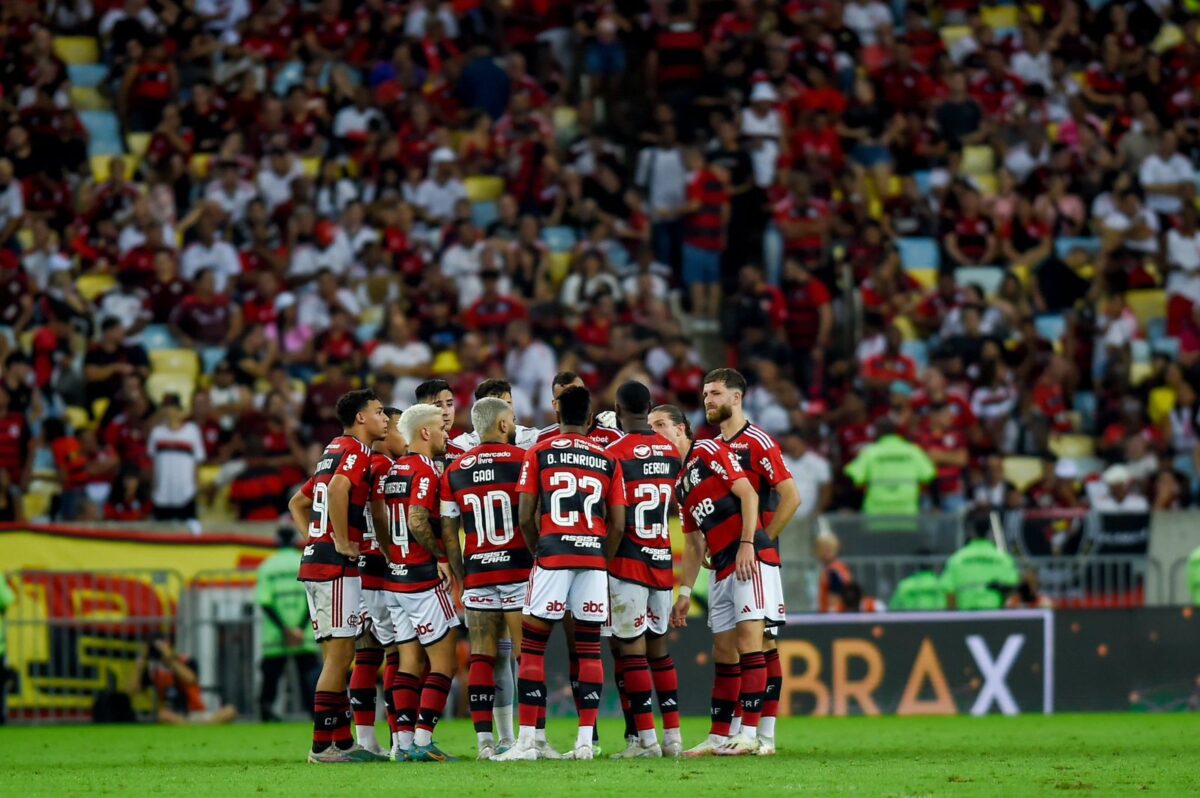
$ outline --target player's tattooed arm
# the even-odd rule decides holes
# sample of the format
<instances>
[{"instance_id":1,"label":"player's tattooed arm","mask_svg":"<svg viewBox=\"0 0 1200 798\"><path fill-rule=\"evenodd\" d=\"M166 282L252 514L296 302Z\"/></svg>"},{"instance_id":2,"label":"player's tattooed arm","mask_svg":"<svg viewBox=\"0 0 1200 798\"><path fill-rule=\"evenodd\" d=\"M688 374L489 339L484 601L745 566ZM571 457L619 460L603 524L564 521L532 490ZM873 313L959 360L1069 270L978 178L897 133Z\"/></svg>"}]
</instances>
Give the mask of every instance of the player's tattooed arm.
<instances>
[{"instance_id":1,"label":"player's tattooed arm","mask_svg":"<svg viewBox=\"0 0 1200 798\"><path fill-rule=\"evenodd\" d=\"M458 517L443 517L441 522L442 528L442 539L451 571L456 581L461 585L465 578L465 572L459 536L459 529L460 523Z\"/></svg>"},{"instance_id":2,"label":"player's tattooed arm","mask_svg":"<svg viewBox=\"0 0 1200 798\"><path fill-rule=\"evenodd\" d=\"M538 536L538 497L522 492L519 497L519 521L522 533L530 552L536 552Z\"/></svg>"},{"instance_id":3,"label":"player's tattooed arm","mask_svg":"<svg viewBox=\"0 0 1200 798\"><path fill-rule=\"evenodd\" d=\"M438 535L434 532L430 518L428 509L420 506L412 506L409 512L409 534L425 549L436 556L440 551L438 544Z\"/></svg>"}]
</instances>

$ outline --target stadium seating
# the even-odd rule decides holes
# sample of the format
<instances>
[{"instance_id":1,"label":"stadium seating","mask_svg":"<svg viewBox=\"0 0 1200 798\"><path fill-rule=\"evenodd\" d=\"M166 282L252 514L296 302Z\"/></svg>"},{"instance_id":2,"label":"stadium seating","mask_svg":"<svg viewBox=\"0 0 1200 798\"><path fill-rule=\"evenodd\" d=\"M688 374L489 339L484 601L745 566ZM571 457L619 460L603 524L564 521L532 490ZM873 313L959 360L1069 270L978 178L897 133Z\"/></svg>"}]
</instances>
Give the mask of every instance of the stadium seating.
<instances>
[{"instance_id":1,"label":"stadium seating","mask_svg":"<svg viewBox=\"0 0 1200 798\"><path fill-rule=\"evenodd\" d=\"M548 227L543 230L541 234L542 239L550 248L552 252L569 252L574 246L576 242L576 236L572 228L566 227Z\"/></svg>"},{"instance_id":2,"label":"stadium seating","mask_svg":"<svg viewBox=\"0 0 1200 798\"><path fill-rule=\"evenodd\" d=\"M75 285L82 298L90 302L95 300L118 285L116 278L107 274L85 274L76 279Z\"/></svg>"},{"instance_id":3,"label":"stadium seating","mask_svg":"<svg viewBox=\"0 0 1200 798\"><path fill-rule=\"evenodd\" d=\"M906 237L908 238L899 238L896 242L904 269L909 272L919 269L931 269L936 270L940 268L940 250L936 240L931 238Z\"/></svg>"},{"instance_id":4,"label":"stadium seating","mask_svg":"<svg viewBox=\"0 0 1200 798\"><path fill-rule=\"evenodd\" d=\"M79 113L82 122L89 135L89 155L94 156L104 156L119 155L124 152L123 140L121 135L119 121L113 112L105 110L84 110Z\"/></svg>"},{"instance_id":5,"label":"stadium seating","mask_svg":"<svg viewBox=\"0 0 1200 798\"><path fill-rule=\"evenodd\" d=\"M178 395L185 410L190 411L192 400L196 387L195 377L179 373L163 373L155 372L150 375L146 383L146 390L149 397L156 403L161 403L164 396L172 393Z\"/></svg>"},{"instance_id":6,"label":"stadium seating","mask_svg":"<svg viewBox=\"0 0 1200 798\"><path fill-rule=\"evenodd\" d=\"M1147 329L1149 322L1154 319L1165 319L1166 313L1166 291L1155 289L1144 290L1131 291L1126 294L1126 299L1129 307L1136 316L1143 330Z\"/></svg>"},{"instance_id":7,"label":"stadium seating","mask_svg":"<svg viewBox=\"0 0 1200 798\"><path fill-rule=\"evenodd\" d=\"M200 360L195 351L188 349L159 349L148 353L152 371L156 374L182 375L193 379L200 374Z\"/></svg>"},{"instance_id":8,"label":"stadium seating","mask_svg":"<svg viewBox=\"0 0 1200 798\"><path fill-rule=\"evenodd\" d=\"M1041 314L1035 317L1035 327L1039 335L1049 341L1054 342L1063 340L1066 329L1066 322L1065 317L1061 314Z\"/></svg>"},{"instance_id":9,"label":"stadium seating","mask_svg":"<svg viewBox=\"0 0 1200 798\"><path fill-rule=\"evenodd\" d=\"M490 224L500 217L497 203L493 201L472 202L472 220L475 225L482 230L486 230Z\"/></svg>"},{"instance_id":10,"label":"stadium seating","mask_svg":"<svg viewBox=\"0 0 1200 798\"><path fill-rule=\"evenodd\" d=\"M149 352L166 349L178 348L178 343L166 325L149 325L142 332L142 345Z\"/></svg>"},{"instance_id":11,"label":"stadium seating","mask_svg":"<svg viewBox=\"0 0 1200 798\"><path fill-rule=\"evenodd\" d=\"M467 177L464 182L468 198L472 203L485 202L495 202L503 195L505 186L503 178L489 175L477 175Z\"/></svg>"},{"instance_id":12,"label":"stadium seating","mask_svg":"<svg viewBox=\"0 0 1200 798\"><path fill-rule=\"evenodd\" d=\"M1073 434L1065 434L1052 437L1049 443L1049 449L1059 458L1077 458L1090 457L1095 454L1094 440L1089 435Z\"/></svg>"},{"instance_id":13,"label":"stadium seating","mask_svg":"<svg viewBox=\"0 0 1200 798\"><path fill-rule=\"evenodd\" d=\"M97 64L100 60L100 50L98 41L94 37L86 36L59 36L54 39L53 45L54 53L68 65L87 64Z\"/></svg>"},{"instance_id":14,"label":"stadium seating","mask_svg":"<svg viewBox=\"0 0 1200 798\"><path fill-rule=\"evenodd\" d=\"M986 145L971 145L963 148L961 168L964 173L970 175L992 175L995 170L995 155L993 149Z\"/></svg>"},{"instance_id":15,"label":"stadium seating","mask_svg":"<svg viewBox=\"0 0 1200 798\"><path fill-rule=\"evenodd\" d=\"M84 64L68 64L68 77L73 86L95 89L101 85L108 73L108 68L101 64L88 63Z\"/></svg>"},{"instance_id":16,"label":"stadium seating","mask_svg":"<svg viewBox=\"0 0 1200 798\"><path fill-rule=\"evenodd\" d=\"M75 85L70 88L69 93L73 106L80 110L109 110L111 106L108 98L104 96L94 87Z\"/></svg>"},{"instance_id":17,"label":"stadium seating","mask_svg":"<svg viewBox=\"0 0 1200 798\"><path fill-rule=\"evenodd\" d=\"M973 267L959 267L954 273L956 282L959 286L976 285L982 289L985 295L992 296L996 294L1005 276L1004 268L993 266L975 266Z\"/></svg>"},{"instance_id":18,"label":"stadium seating","mask_svg":"<svg viewBox=\"0 0 1200 798\"><path fill-rule=\"evenodd\" d=\"M1011 456L1003 459L1003 468L1004 478L1015 486L1019 491L1024 491L1041 480L1043 476L1043 463L1041 459L1035 457Z\"/></svg>"}]
</instances>

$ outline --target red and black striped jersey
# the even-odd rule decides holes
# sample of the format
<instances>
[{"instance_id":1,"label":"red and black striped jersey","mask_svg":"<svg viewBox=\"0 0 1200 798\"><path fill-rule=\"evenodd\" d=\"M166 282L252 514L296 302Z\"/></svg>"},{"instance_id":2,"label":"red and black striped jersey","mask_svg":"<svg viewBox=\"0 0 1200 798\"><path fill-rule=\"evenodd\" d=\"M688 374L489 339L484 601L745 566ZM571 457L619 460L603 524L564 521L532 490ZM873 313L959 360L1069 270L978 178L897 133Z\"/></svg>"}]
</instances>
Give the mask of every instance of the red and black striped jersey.
<instances>
[{"instance_id":1,"label":"red and black striped jersey","mask_svg":"<svg viewBox=\"0 0 1200 798\"><path fill-rule=\"evenodd\" d=\"M519 529L517 487L526 451L514 445L499 443L486 443L475 447L449 467L443 477L441 491L441 517L462 517L464 540L465 588L473 588L527 581L532 564L532 556Z\"/></svg>"},{"instance_id":2,"label":"red and black striped jersey","mask_svg":"<svg viewBox=\"0 0 1200 798\"><path fill-rule=\"evenodd\" d=\"M435 535L440 537L439 495L440 477L433 461L421 454L410 454L395 460L384 481L384 497L386 505L391 557L388 565L385 589L395 592L419 592L431 589L440 582L436 564L440 552L431 552L410 536L410 521L412 508L421 507L428 510L430 523Z\"/></svg>"},{"instance_id":3,"label":"red and black striped jersey","mask_svg":"<svg viewBox=\"0 0 1200 798\"><path fill-rule=\"evenodd\" d=\"M676 485L676 492L684 533L701 532L705 535L717 581L726 578L734 571L742 527L741 501L732 493L732 486L739 480L747 476L736 453L718 439L695 440L683 461L683 466ZM759 528L754 538L765 537Z\"/></svg>"},{"instance_id":4,"label":"red and black striped jersey","mask_svg":"<svg viewBox=\"0 0 1200 798\"><path fill-rule=\"evenodd\" d=\"M737 454L745 475L759 496L759 526L765 530L772 521L780 499L776 486L793 476L784 462L779 444L762 428L747 422L738 433L723 442ZM759 550L759 557L765 564L780 565L780 558L777 540L772 541L764 535L756 546Z\"/></svg>"},{"instance_id":5,"label":"red and black striped jersey","mask_svg":"<svg viewBox=\"0 0 1200 798\"><path fill-rule=\"evenodd\" d=\"M613 459L593 440L580 434L561 434L549 440L538 443L526 453L518 484L518 492L534 495L540 504L540 530L536 554L537 565L546 569L606 569L605 541L607 537L607 507L626 505L621 472Z\"/></svg>"},{"instance_id":6,"label":"red and black striped jersey","mask_svg":"<svg viewBox=\"0 0 1200 798\"><path fill-rule=\"evenodd\" d=\"M312 501L308 531L308 542L305 547L298 576L299 581L330 581L341 577L358 575L358 561L339 554L334 545L332 521L329 516L328 490L333 477L341 473L351 484L348 506L348 534L351 541L363 541L366 529L366 512L369 489L368 473L371 450L368 445L349 435L337 436L327 447L318 462L314 475L306 486L306 493Z\"/></svg>"},{"instance_id":7,"label":"red and black striped jersey","mask_svg":"<svg viewBox=\"0 0 1200 798\"><path fill-rule=\"evenodd\" d=\"M368 476L370 488L365 516L366 530L359 560L359 566L363 589L378 590L385 589L387 570L387 562L377 540L378 532L375 527L370 505L377 499L382 499L384 494L384 482L394 461L385 454L373 451L370 458Z\"/></svg>"},{"instance_id":8,"label":"red and black striped jersey","mask_svg":"<svg viewBox=\"0 0 1200 798\"><path fill-rule=\"evenodd\" d=\"M623 437L624 433L614 428L594 424L585 436L602 447L606 447ZM563 434L560 430L559 425L555 424L542 428L537 437L536 442L540 443L557 437Z\"/></svg>"},{"instance_id":9,"label":"red and black striped jersey","mask_svg":"<svg viewBox=\"0 0 1200 798\"><path fill-rule=\"evenodd\" d=\"M448 439L445 454L435 463L440 476L449 469L452 464L466 454L467 450L459 444Z\"/></svg>"},{"instance_id":10,"label":"red and black striped jersey","mask_svg":"<svg viewBox=\"0 0 1200 798\"><path fill-rule=\"evenodd\" d=\"M624 485L627 510L624 534L609 568L610 575L655 589L670 589L673 585L673 561L668 521L673 499L673 491L681 466L677 450L670 442L655 432L633 432L626 435L605 450L617 463Z\"/></svg>"}]
</instances>

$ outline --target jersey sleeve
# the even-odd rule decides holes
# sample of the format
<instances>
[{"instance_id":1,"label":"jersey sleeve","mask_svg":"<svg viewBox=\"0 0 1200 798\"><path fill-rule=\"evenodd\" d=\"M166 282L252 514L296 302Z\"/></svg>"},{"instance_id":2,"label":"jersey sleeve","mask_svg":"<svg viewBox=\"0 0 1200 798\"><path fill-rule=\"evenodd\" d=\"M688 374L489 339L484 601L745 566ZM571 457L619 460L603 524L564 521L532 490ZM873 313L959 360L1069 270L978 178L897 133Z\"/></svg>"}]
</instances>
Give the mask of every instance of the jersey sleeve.
<instances>
[{"instance_id":1,"label":"jersey sleeve","mask_svg":"<svg viewBox=\"0 0 1200 798\"><path fill-rule=\"evenodd\" d=\"M538 456L536 449L532 449L525 455L517 486L517 492L527 494L538 495L540 487Z\"/></svg>"},{"instance_id":2,"label":"jersey sleeve","mask_svg":"<svg viewBox=\"0 0 1200 798\"><path fill-rule=\"evenodd\" d=\"M410 502L412 507L422 507L435 513L439 510L440 478L434 469L426 468L413 477Z\"/></svg>"},{"instance_id":3,"label":"jersey sleeve","mask_svg":"<svg viewBox=\"0 0 1200 798\"><path fill-rule=\"evenodd\" d=\"M613 475L610 481L608 494L606 497L609 506L628 506L628 501L626 494L626 488L624 480L623 471L619 462L616 458L612 458L614 465Z\"/></svg>"},{"instance_id":4,"label":"jersey sleeve","mask_svg":"<svg viewBox=\"0 0 1200 798\"><path fill-rule=\"evenodd\" d=\"M746 474L736 453L728 447L722 447L716 452L702 451L701 456L711 470L719 476L730 487L740 479L745 478Z\"/></svg>"},{"instance_id":5,"label":"jersey sleeve","mask_svg":"<svg viewBox=\"0 0 1200 798\"><path fill-rule=\"evenodd\" d=\"M675 492L682 532L686 534L700 531L690 513L684 511L684 503L679 496L678 491Z\"/></svg>"},{"instance_id":6,"label":"jersey sleeve","mask_svg":"<svg viewBox=\"0 0 1200 798\"><path fill-rule=\"evenodd\" d=\"M763 445L759 446L760 451L756 463L763 471L770 485L775 486L793 477L783 458L781 449L778 443L772 439L769 446Z\"/></svg>"},{"instance_id":7,"label":"jersey sleeve","mask_svg":"<svg viewBox=\"0 0 1200 798\"><path fill-rule=\"evenodd\" d=\"M443 474L440 485L440 516L444 518L456 518L460 516L461 512L453 494L450 482L450 476L451 470L447 469Z\"/></svg>"},{"instance_id":8,"label":"jersey sleeve","mask_svg":"<svg viewBox=\"0 0 1200 798\"><path fill-rule=\"evenodd\" d=\"M368 482L369 478L370 464L370 456L360 453L348 453L343 456L342 461L339 465L336 473L346 476L354 486L360 486Z\"/></svg>"}]
</instances>

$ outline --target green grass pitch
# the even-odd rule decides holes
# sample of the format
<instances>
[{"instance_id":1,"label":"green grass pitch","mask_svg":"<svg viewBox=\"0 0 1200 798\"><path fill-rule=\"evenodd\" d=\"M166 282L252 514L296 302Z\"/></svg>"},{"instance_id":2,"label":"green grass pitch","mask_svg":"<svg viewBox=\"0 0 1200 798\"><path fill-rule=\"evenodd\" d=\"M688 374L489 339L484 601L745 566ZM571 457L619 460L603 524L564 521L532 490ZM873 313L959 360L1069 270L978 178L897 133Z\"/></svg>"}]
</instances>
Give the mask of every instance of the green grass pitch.
<instances>
[{"instance_id":1,"label":"green grass pitch","mask_svg":"<svg viewBox=\"0 0 1200 798\"><path fill-rule=\"evenodd\" d=\"M595 762L475 763L474 734L468 720L448 721L439 726L437 738L446 751L469 759L456 764L391 764L316 766L304 764L309 727L297 724L273 725L241 724L224 727L0 727L0 796L71 795L314 795L509 796L537 798L560 795L617 795L632 798L721 795L768 796L773 794L915 796L1009 796L1078 794L1107 795L1146 794L1169 796L1200 795L1200 715L1140 715L1130 714L960 718L782 719L778 732L779 755L773 758ZM552 721L549 739L564 750L574 737L570 721ZM607 754L619 747L620 722L606 719L600 727ZM705 719L685 720L684 743L695 744L708 729Z\"/></svg>"}]
</instances>

